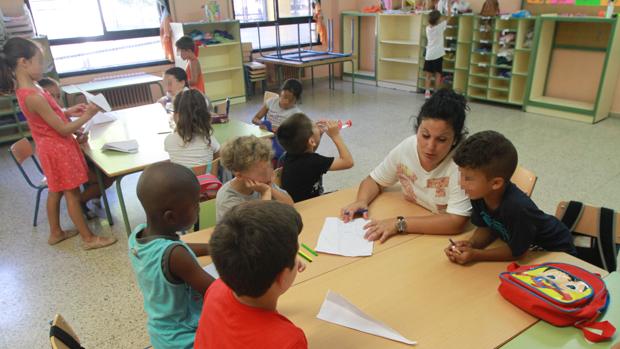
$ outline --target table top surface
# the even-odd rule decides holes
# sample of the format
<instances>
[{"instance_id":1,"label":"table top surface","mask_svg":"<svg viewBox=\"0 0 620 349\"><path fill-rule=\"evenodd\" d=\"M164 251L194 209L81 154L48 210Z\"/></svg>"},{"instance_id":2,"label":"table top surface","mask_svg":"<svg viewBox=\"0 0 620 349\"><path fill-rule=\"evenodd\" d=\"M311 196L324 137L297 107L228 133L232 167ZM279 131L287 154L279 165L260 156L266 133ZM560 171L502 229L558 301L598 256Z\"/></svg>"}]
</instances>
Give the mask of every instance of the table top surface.
<instances>
[{"instance_id":1,"label":"table top surface","mask_svg":"<svg viewBox=\"0 0 620 349\"><path fill-rule=\"evenodd\" d=\"M611 342L595 343L590 343L585 339L581 330L573 327L557 327L543 321L540 321L530 328L506 344L502 349L517 349L524 348L549 349L553 348L574 349L582 348L585 349L596 349L609 348L611 343L620 344L620 336L616 335ZM604 278L611 300L608 308L606 312L598 321L609 321L616 327L620 326L620 304L618 300L620 299L620 273L614 272Z\"/></svg>"},{"instance_id":2,"label":"table top surface","mask_svg":"<svg viewBox=\"0 0 620 349\"><path fill-rule=\"evenodd\" d=\"M304 227L299 237L300 243L304 243L313 249L316 245L318 238L326 217L337 217L342 207L354 201L356 197L357 188L349 188L294 204L296 208L302 217ZM398 245L421 236L416 234L408 234L393 237L383 244L375 242L372 257L347 257L320 253L318 257L314 257L313 262L307 263L307 269L296 277L295 284L300 283L336 269L363 259L374 258L375 255L380 254ZM397 214L407 216L426 215L430 214L427 210L415 204L405 201L400 191L389 191L382 194L369 206L370 218L383 218L396 217ZM214 228L210 228L182 236L181 239L186 242L208 242ZM203 266L212 262L210 257L199 257L199 263Z\"/></svg>"},{"instance_id":3,"label":"table top surface","mask_svg":"<svg viewBox=\"0 0 620 349\"><path fill-rule=\"evenodd\" d=\"M150 74L139 74L126 77L107 79L88 82L79 84L63 86L62 89L66 94L76 94L81 93L80 89L88 92L105 90L109 89L135 85L148 84L162 81L162 77Z\"/></svg>"},{"instance_id":4,"label":"table top surface","mask_svg":"<svg viewBox=\"0 0 620 349\"><path fill-rule=\"evenodd\" d=\"M323 65L337 63L351 61L353 61L353 56L341 56L328 58L327 52L325 56L319 56L323 58L319 60L305 61L302 62L298 61L290 60L259 56L254 58L257 61L263 63L270 63L284 66L297 67L301 68L303 67L307 67Z\"/></svg>"},{"instance_id":5,"label":"table top surface","mask_svg":"<svg viewBox=\"0 0 620 349\"><path fill-rule=\"evenodd\" d=\"M535 323L537 319L520 310L504 299L497 290L499 283L498 274L506 270L508 262L486 262L463 266L452 263L445 257L443 250L448 244L446 237L427 235L403 243L387 251L329 272L295 286L279 299L278 310L304 331L308 339L310 348L405 348L404 344L329 323L315 318L329 289L338 293L372 317L389 325L407 338L418 342L416 348L489 348L498 347ZM596 272L601 270L564 253L532 252L520 263L531 264L552 261L574 263Z\"/></svg>"},{"instance_id":6,"label":"table top surface","mask_svg":"<svg viewBox=\"0 0 620 349\"><path fill-rule=\"evenodd\" d=\"M164 141L167 135L172 132L169 121L170 117L159 103L114 111L117 121L93 126L90 132L90 139L88 145L83 147L85 153L106 175L114 177L142 170L149 165L161 161L169 160L169 155L164 149ZM227 123L213 125L215 138L221 144L235 137L249 135L255 135L259 137L272 137L272 132L265 131L256 126L236 120L231 120ZM125 153L100 149L107 142L135 139L139 145L139 151L135 153Z\"/></svg>"}]
</instances>

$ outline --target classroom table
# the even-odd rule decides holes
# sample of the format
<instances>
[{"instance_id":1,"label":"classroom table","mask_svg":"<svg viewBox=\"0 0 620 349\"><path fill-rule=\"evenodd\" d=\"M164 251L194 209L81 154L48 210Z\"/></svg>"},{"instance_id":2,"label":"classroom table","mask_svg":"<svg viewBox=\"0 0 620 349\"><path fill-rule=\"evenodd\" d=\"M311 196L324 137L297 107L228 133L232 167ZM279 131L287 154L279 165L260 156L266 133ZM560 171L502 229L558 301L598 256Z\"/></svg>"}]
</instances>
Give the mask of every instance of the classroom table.
<instances>
[{"instance_id":1,"label":"classroom table","mask_svg":"<svg viewBox=\"0 0 620 349\"><path fill-rule=\"evenodd\" d=\"M573 349L598 349L609 348L614 344L620 346L620 337L617 333L611 341L598 343L590 343L585 339L581 330L573 327L557 327L543 321L539 322L503 346L502 349L518 349L525 348L548 349L554 348ZM604 315L597 321L610 321L616 328L620 328L620 273L614 272L604 278L605 283L610 294L610 302L609 307Z\"/></svg>"},{"instance_id":2,"label":"classroom table","mask_svg":"<svg viewBox=\"0 0 620 349\"><path fill-rule=\"evenodd\" d=\"M301 79L301 70L307 68L311 68L312 84L314 87L314 66L328 65L329 69L328 80L330 89L335 89L335 79L334 64L340 64L344 65L345 62L349 62L354 66L353 56L343 56L311 61L299 61L258 56L254 59L257 61L264 64L273 64L276 68L276 73L279 85L281 84L282 76L282 68L285 67L296 68L298 73L298 79ZM352 93L355 93L355 78L352 74Z\"/></svg>"},{"instance_id":3,"label":"classroom table","mask_svg":"<svg viewBox=\"0 0 620 349\"><path fill-rule=\"evenodd\" d=\"M160 90L162 95L166 95L161 84L162 78L163 77L150 74L137 74L130 76L115 78L96 80L89 82L78 84L62 86L64 103L67 107L74 104L76 96L82 93L82 91L91 92L99 92L124 87L143 85L149 86L155 84ZM69 104L68 96L72 96L71 104Z\"/></svg>"},{"instance_id":4,"label":"classroom table","mask_svg":"<svg viewBox=\"0 0 620 349\"><path fill-rule=\"evenodd\" d=\"M116 187L124 223L127 234L132 233L122 192L121 181L123 176L140 171L154 163L169 160L168 154L164 149L164 139L172 131L169 124L170 117L159 103L113 111L118 119L114 122L92 126L88 144L83 145L84 154L96 165L98 180L102 193L102 199L108 221L112 225L113 221L110 211L106 193L103 187L102 172L111 177L116 177ZM239 136L254 135L258 137L272 137L272 133L261 129L257 126L236 120L231 120L227 123L213 125L214 131L214 136L220 144ZM100 149L107 142L124 140L135 139L139 145L138 153L125 153Z\"/></svg>"},{"instance_id":5,"label":"classroom table","mask_svg":"<svg viewBox=\"0 0 620 349\"><path fill-rule=\"evenodd\" d=\"M418 342L415 348L497 348L538 321L502 298L497 289L499 282L498 274L506 269L508 262L485 262L463 266L452 263L445 257L443 249L449 245L446 236L425 235L393 247L386 252L346 265L294 286L278 300L278 311L304 330L311 348L407 348L405 344L326 322L316 318L328 290L338 293L372 317L389 325L405 337ZM603 270L563 253L531 252L520 263L531 264L551 261L572 263L593 271L605 274Z\"/></svg>"},{"instance_id":6,"label":"classroom table","mask_svg":"<svg viewBox=\"0 0 620 349\"><path fill-rule=\"evenodd\" d=\"M303 223L303 229L298 239L313 249L316 245L320 232L326 217L334 217L338 216L341 208L356 200L357 188L349 188L296 203L295 207L302 217ZM409 216L430 215L429 211L404 199L399 187L394 187L378 196L369 206L370 218L377 219L394 218L398 215ZM311 279L330 271L358 261L375 257L346 257L321 253L318 257L314 257L313 263L306 263L307 269L296 277L295 284ZM380 254L398 245L421 236L417 234L406 234L394 236L382 244L375 242L373 256ZM208 242L214 228L210 228L182 236L181 239L186 242ZM210 257L199 257L199 263L204 266L212 262Z\"/></svg>"}]
</instances>

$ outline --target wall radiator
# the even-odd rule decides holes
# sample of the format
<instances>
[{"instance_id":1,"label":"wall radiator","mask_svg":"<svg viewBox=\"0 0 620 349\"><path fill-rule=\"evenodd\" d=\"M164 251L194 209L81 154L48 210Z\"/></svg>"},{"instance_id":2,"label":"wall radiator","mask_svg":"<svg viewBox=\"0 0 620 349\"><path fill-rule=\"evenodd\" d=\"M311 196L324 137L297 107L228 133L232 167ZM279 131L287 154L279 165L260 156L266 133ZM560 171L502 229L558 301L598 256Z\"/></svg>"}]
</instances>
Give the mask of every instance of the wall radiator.
<instances>
[{"instance_id":1,"label":"wall radiator","mask_svg":"<svg viewBox=\"0 0 620 349\"><path fill-rule=\"evenodd\" d=\"M121 109L143 105L152 103L153 99L151 89L149 85L138 85L136 86L122 87L104 91L101 91L108 101L110 105L114 110Z\"/></svg>"}]
</instances>

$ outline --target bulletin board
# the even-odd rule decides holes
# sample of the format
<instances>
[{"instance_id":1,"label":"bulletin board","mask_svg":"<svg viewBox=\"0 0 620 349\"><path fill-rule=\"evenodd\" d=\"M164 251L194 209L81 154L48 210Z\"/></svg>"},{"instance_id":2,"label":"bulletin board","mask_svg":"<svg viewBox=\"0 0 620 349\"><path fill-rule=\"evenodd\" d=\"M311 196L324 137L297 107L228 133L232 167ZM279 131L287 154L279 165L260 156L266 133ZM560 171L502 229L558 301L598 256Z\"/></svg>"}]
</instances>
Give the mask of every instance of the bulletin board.
<instances>
[{"instance_id":1,"label":"bulletin board","mask_svg":"<svg viewBox=\"0 0 620 349\"><path fill-rule=\"evenodd\" d=\"M580 14L594 16L598 16L602 12L606 12L607 0L522 0L522 8L529 11L534 15L549 13L568 14ZM616 0L615 3L616 10L614 12L620 12L620 0Z\"/></svg>"}]
</instances>

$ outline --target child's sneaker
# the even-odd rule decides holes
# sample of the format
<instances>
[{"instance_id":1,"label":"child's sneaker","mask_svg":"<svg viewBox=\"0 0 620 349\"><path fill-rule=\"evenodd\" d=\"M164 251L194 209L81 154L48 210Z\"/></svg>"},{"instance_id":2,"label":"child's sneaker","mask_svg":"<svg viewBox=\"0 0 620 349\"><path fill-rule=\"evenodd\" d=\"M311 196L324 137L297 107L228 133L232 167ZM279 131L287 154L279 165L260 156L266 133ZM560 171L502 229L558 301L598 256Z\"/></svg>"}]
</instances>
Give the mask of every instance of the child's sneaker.
<instances>
[{"instance_id":1,"label":"child's sneaker","mask_svg":"<svg viewBox=\"0 0 620 349\"><path fill-rule=\"evenodd\" d=\"M425 99L430 99L431 97L431 92L428 90L426 90L424 95Z\"/></svg>"}]
</instances>

